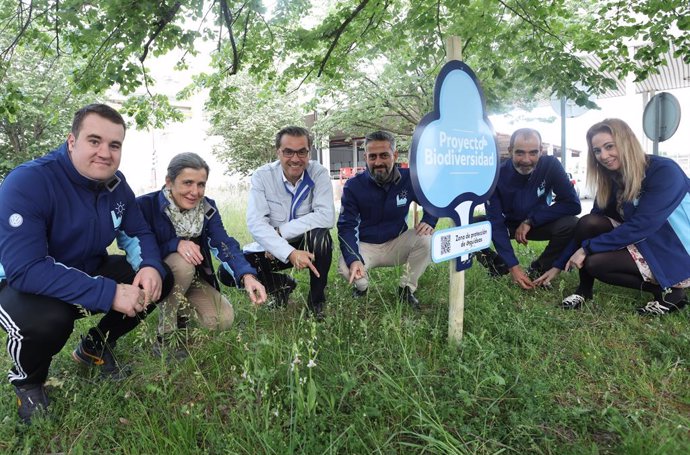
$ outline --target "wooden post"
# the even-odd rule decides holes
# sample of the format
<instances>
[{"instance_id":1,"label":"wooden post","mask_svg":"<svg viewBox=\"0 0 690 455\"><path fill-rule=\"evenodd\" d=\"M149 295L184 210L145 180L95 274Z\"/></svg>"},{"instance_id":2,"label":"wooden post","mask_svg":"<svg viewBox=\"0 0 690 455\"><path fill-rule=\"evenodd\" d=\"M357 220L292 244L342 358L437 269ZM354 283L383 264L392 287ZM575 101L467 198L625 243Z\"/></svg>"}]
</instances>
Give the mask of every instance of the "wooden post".
<instances>
[{"instance_id":1,"label":"wooden post","mask_svg":"<svg viewBox=\"0 0 690 455\"><path fill-rule=\"evenodd\" d=\"M449 303L448 326L448 337L449 343L457 345L461 342L463 334L464 312L464 271L457 272L455 269L457 259L449 261ZM455 36L447 37L446 44L447 61L456 60L462 61L462 43L459 37Z\"/></svg>"}]
</instances>

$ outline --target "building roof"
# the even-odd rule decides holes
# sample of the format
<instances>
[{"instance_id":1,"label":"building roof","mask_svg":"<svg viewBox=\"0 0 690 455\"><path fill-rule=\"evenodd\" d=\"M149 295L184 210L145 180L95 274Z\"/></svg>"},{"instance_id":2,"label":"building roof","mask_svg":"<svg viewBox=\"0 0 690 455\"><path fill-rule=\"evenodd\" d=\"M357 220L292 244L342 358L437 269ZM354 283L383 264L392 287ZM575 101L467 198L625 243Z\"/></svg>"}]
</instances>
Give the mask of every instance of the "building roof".
<instances>
[{"instance_id":1,"label":"building roof","mask_svg":"<svg viewBox=\"0 0 690 455\"><path fill-rule=\"evenodd\" d=\"M675 56L677 48L671 43L668 51L661 55L663 64L656 68L658 73L650 74L644 81L634 82L635 92L637 94L648 92L653 92L690 87L690 64L684 61L682 56ZM624 80L622 80L615 74L602 68L602 60L595 55L585 55L580 58L589 66L599 70L605 76L616 81L616 87L605 92L596 96L599 98L605 98L626 96L626 85ZM641 46L631 47L631 54L634 55Z\"/></svg>"}]
</instances>

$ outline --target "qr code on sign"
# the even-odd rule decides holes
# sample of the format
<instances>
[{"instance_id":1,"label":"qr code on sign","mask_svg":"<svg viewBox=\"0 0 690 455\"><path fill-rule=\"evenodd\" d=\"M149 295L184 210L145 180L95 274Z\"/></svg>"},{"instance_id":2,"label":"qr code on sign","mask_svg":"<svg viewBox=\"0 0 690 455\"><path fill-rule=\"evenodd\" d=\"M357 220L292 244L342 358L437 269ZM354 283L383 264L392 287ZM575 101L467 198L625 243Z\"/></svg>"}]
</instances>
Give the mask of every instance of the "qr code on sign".
<instances>
[{"instance_id":1,"label":"qr code on sign","mask_svg":"<svg viewBox=\"0 0 690 455\"><path fill-rule=\"evenodd\" d=\"M451 236L449 235L444 235L440 237L441 249L441 255L448 254L451 252Z\"/></svg>"}]
</instances>

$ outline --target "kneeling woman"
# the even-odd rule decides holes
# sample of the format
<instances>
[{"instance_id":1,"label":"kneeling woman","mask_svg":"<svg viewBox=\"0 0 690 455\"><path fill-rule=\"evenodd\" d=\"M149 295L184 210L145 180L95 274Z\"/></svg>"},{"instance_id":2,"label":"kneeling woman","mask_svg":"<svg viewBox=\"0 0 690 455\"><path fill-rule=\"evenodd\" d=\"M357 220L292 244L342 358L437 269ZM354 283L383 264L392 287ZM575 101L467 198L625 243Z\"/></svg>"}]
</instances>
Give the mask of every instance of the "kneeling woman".
<instances>
[{"instance_id":1,"label":"kneeling woman","mask_svg":"<svg viewBox=\"0 0 690 455\"><path fill-rule=\"evenodd\" d=\"M177 328L178 317L188 317L193 309L202 326L209 328L223 330L230 327L234 318L233 306L219 291L219 286L214 274L211 253L219 259L222 267L228 269L247 292L251 301L256 304L266 302L265 287L255 278L256 271L245 259L236 240L227 234L214 201L204 196L209 170L207 163L195 153L183 153L174 156L168 166L165 187L161 190L141 196L136 200L156 236L162 256L173 272L175 285L169 297L159 304L160 311L158 332L159 342L171 339L171 335Z\"/></svg>"},{"instance_id":2,"label":"kneeling woman","mask_svg":"<svg viewBox=\"0 0 690 455\"><path fill-rule=\"evenodd\" d=\"M587 133L588 153L587 161L588 181L595 190L595 204L590 214L582 217L577 224L573 241L556 264L558 268L552 269L537 280L536 284L547 283L562 269L568 270L575 265L579 270L580 283L574 294L565 298L562 303L563 308L577 308L593 296L594 279L598 279L609 284L627 287L652 293L654 299L637 310L640 314L665 314L679 309L686 305L685 288L690 287L690 180L679 166L672 159L644 154L639 142L628 125L620 119L607 119L592 126Z\"/></svg>"}]
</instances>

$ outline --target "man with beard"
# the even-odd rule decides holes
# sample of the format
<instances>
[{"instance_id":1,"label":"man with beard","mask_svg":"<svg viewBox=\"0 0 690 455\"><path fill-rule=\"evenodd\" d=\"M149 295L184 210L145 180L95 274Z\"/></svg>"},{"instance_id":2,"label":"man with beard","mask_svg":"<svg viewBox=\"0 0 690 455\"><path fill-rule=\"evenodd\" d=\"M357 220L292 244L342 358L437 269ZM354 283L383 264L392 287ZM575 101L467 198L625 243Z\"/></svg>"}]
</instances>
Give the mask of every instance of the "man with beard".
<instances>
[{"instance_id":1,"label":"man with beard","mask_svg":"<svg viewBox=\"0 0 690 455\"><path fill-rule=\"evenodd\" d=\"M412 230L408 230L407 219L410 203L419 202L412 186L409 169L402 169L395 165L398 155L394 137L386 131L376 131L366 136L364 145L367 170L346 181L341 201L341 210L337 225L342 255L339 262L339 271L354 287L352 296L359 297L366 295L369 285L367 270L377 267L404 265L397 296L417 311L421 305L414 294L417 288L418 280L430 263L430 241L437 219L426 212L420 223Z\"/></svg>"},{"instance_id":2,"label":"man with beard","mask_svg":"<svg viewBox=\"0 0 690 455\"><path fill-rule=\"evenodd\" d=\"M477 253L479 261L495 276L510 272L513 280L524 289L533 289L532 281L551 268L554 262L571 239L581 208L576 192L559 161L553 156L540 156L542 146L540 133L534 129L524 128L515 131L511 137L509 147L510 159L502 163L496 189L486 204L486 215L492 226L492 239L498 255L489 248ZM521 267L510 242L511 237L524 246L528 244L528 240L549 240L548 244L542 253L525 272ZM483 217L474 217L477 221Z\"/></svg>"},{"instance_id":3,"label":"man with beard","mask_svg":"<svg viewBox=\"0 0 690 455\"><path fill-rule=\"evenodd\" d=\"M310 160L313 141L309 131L302 127L288 126L278 132L275 139L276 161L260 167L252 174L247 211L247 226L255 242L244 247L245 258L257 270L259 279L272 299L275 306L285 306L291 293L297 284L293 278L281 271L291 268L310 270L310 289L307 301L309 313L318 319L322 319L326 299L325 291L332 258L332 239L329 231L335 220L335 211L332 186L328 169L317 162ZM235 286L235 279L225 267L219 267L219 279L224 285Z\"/></svg>"}]
</instances>

